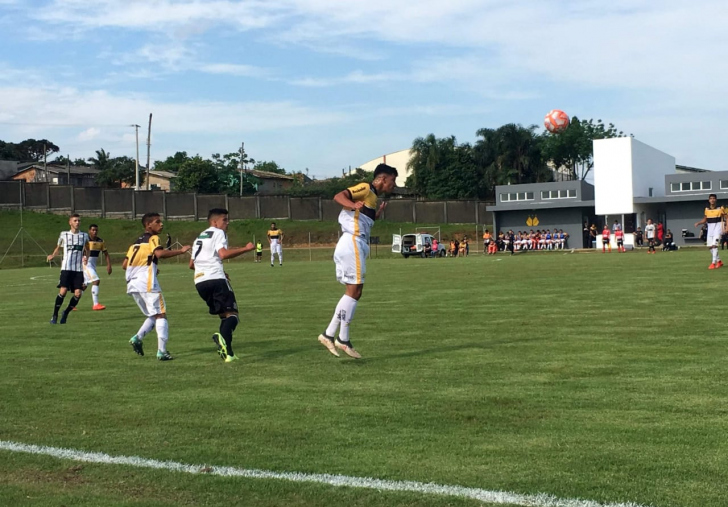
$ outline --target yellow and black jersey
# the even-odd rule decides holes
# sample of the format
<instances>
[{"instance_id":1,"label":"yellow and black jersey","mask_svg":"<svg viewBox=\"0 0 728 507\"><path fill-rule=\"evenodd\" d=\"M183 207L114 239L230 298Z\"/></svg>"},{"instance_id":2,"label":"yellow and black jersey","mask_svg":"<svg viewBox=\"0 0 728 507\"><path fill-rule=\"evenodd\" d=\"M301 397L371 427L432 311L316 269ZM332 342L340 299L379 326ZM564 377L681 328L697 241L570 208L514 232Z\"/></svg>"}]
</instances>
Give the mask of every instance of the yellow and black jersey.
<instances>
[{"instance_id":1,"label":"yellow and black jersey","mask_svg":"<svg viewBox=\"0 0 728 507\"><path fill-rule=\"evenodd\" d=\"M270 240L272 244L276 244L282 239L283 231L279 229L271 229L267 231L267 235Z\"/></svg>"},{"instance_id":2,"label":"yellow and black jersey","mask_svg":"<svg viewBox=\"0 0 728 507\"><path fill-rule=\"evenodd\" d=\"M347 189L351 200L355 202L363 202L364 206L359 209L343 208L339 216L339 221L343 232L351 234L356 237L361 238L368 241L371 228L376 218L377 196L375 188L369 183L363 182L351 187Z\"/></svg>"},{"instance_id":3,"label":"yellow and black jersey","mask_svg":"<svg viewBox=\"0 0 728 507\"><path fill-rule=\"evenodd\" d=\"M136 240L134 244L129 247L126 257L127 263L126 273L127 289L127 293L136 292L161 292L157 277L157 266L158 260L154 252L158 249L163 249L158 236L149 233L145 233Z\"/></svg>"},{"instance_id":4,"label":"yellow and black jersey","mask_svg":"<svg viewBox=\"0 0 728 507\"><path fill-rule=\"evenodd\" d=\"M97 263L99 257L102 252L107 252L107 248L103 239L96 237L98 238L88 240L87 248L89 252L88 257L88 265L95 267Z\"/></svg>"},{"instance_id":5,"label":"yellow and black jersey","mask_svg":"<svg viewBox=\"0 0 728 507\"><path fill-rule=\"evenodd\" d=\"M718 207L714 208L706 207L705 210L705 216L707 219L707 223L716 223L721 222L722 217L725 213L723 207Z\"/></svg>"}]
</instances>

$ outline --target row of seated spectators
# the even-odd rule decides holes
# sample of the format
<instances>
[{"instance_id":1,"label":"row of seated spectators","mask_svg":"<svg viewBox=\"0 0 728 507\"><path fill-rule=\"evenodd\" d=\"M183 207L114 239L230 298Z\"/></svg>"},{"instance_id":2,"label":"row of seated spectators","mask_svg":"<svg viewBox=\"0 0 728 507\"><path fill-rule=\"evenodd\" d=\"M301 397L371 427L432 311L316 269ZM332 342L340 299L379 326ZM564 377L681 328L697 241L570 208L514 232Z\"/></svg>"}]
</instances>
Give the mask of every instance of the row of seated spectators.
<instances>
[{"instance_id":1,"label":"row of seated spectators","mask_svg":"<svg viewBox=\"0 0 728 507\"><path fill-rule=\"evenodd\" d=\"M483 235L484 249L488 254L493 254L499 251L542 250L551 250L564 249L569 235L562 230L553 229L553 231L547 229L543 230L518 231L516 234L511 229L505 234L501 230L495 238L487 229Z\"/></svg>"}]
</instances>

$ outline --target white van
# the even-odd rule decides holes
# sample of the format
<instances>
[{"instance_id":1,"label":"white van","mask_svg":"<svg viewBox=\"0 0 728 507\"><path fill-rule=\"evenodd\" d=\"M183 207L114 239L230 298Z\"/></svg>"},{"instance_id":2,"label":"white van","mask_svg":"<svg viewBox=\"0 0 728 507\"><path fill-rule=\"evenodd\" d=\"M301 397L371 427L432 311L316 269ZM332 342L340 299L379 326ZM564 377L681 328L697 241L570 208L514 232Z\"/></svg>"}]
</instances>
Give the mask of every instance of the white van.
<instances>
[{"instance_id":1,"label":"white van","mask_svg":"<svg viewBox=\"0 0 728 507\"><path fill-rule=\"evenodd\" d=\"M427 256L426 250L431 252L433 243L435 239L432 235L421 233L412 233L414 234L393 235L392 248L392 253L401 253L406 259L411 255L419 256L423 258ZM439 242L438 242L437 251L432 256L446 257L447 248Z\"/></svg>"}]
</instances>

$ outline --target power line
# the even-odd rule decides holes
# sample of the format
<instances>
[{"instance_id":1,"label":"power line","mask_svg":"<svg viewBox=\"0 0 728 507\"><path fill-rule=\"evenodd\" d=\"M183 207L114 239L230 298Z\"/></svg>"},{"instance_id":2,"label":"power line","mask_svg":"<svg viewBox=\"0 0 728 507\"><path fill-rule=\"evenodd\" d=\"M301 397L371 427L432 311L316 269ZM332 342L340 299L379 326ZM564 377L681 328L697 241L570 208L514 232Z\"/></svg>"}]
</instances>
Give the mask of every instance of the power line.
<instances>
[{"instance_id":1,"label":"power line","mask_svg":"<svg viewBox=\"0 0 728 507\"><path fill-rule=\"evenodd\" d=\"M127 127L127 124L65 124L43 123L36 123L14 122L0 122L0 125L21 126L27 126L50 127L121 127Z\"/></svg>"}]
</instances>

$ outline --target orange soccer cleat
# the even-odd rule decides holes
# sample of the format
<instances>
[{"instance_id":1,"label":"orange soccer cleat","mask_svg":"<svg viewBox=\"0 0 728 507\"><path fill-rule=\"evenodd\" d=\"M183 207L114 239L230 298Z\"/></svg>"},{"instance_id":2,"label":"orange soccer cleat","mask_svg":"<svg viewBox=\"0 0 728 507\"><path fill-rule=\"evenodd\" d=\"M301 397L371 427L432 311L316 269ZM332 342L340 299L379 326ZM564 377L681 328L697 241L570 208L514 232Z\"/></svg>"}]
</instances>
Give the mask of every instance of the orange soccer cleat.
<instances>
[{"instance_id":1,"label":"orange soccer cleat","mask_svg":"<svg viewBox=\"0 0 728 507\"><path fill-rule=\"evenodd\" d=\"M716 264L716 268L720 268L723 267L723 263L720 259Z\"/></svg>"},{"instance_id":2,"label":"orange soccer cleat","mask_svg":"<svg viewBox=\"0 0 728 507\"><path fill-rule=\"evenodd\" d=\"M711 270L712 270L716 269L716 265L715 263L711 263L708 269Z\"/></svg>"},{"instance_id":3,"label":"orange soccer cleat","mask_svg":"<svg viewBox=\"0 0 728 507\"><path fill-rule=\"evenodd\" d=\"M94 304L92 308L92 310L98 311L107 309L106 308L106 307L100 304Z\"/></svg>"}]
</instances>

